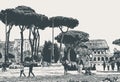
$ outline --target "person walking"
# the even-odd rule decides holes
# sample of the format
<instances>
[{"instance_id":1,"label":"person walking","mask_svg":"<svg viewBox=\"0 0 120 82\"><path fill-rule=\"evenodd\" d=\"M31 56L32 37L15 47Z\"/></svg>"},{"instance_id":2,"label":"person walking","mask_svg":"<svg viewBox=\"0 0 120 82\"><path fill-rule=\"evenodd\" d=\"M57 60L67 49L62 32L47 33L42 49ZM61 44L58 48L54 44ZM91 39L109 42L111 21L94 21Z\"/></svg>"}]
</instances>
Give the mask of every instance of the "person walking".
<instances>
[{"instance_id":1,"label":"person walking","mask_svg":"<svg viewBox=\"0 0 120 82\"><path fill-rule=\"evenodd\" d=\"M26 77L25 73L24 72L24 66L21 62L20 67L20 76L21 78L22 74Z\"/></svg>"},{"instance_id":2,"label":"person walking","mask_svg":"<svg viewBox=\"0 0 120 82\"><path fill-rule=\"evenodd\" d=\"M28 77L30 77L30 74L32 74L34 78L35 76L33 72L33 65L34 67L33 63L30 63L29 68L29 73Z\"/></svg>"}]
</instances>

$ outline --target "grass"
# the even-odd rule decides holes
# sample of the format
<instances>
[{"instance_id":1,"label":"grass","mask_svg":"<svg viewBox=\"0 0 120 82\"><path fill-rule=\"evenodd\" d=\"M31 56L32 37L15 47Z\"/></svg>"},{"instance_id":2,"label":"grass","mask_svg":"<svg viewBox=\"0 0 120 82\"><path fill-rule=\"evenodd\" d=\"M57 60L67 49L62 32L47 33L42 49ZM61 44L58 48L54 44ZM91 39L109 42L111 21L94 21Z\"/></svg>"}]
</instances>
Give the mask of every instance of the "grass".
<instances>
[{"instance_id":1,"label":"grass","mask_svg":"<svg viewBox=\"0 0 120 82\"><path fill-rule=\"evenodd\" d=\"M95 74L91 75L85 75L81 74L83 75L77 74L78 75L67 74L69 75L55 76L43 76L29 77L30 78L24 77L13 77L9 78L5 77L0 78L0 82L99 82L108 77L111 78L116 77L120 78L120 76L115 74L116 75L93 75ZM118 79L119 81L117 82L120 82L120 79Z\"/></svg>"}]
</instances>

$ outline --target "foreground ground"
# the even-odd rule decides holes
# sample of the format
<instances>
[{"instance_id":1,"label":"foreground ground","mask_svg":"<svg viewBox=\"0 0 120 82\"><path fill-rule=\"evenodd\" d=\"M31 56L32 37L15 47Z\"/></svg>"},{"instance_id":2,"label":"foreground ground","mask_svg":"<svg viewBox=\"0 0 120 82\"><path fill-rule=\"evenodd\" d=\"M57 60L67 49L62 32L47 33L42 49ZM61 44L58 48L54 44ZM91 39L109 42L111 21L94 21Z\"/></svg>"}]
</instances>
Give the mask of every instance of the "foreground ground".
<instances>
[{"instance_id":1,"label":"foreground ground","mask_svg":"<svg viewBox=\"0 0 120 82\"><path fill-rule=\"evenodd\" d=\"M114 77L118 77L118 81L116 82L120 82L120 76L118 75L91 75L85 76L87 75L83 75L75 74L77 75L68 74L68 75L54 76L43 76L29 77L30 78L24 77L19 78L21 77L9 77L11 78L6 77L2 77L0 80L0 82L100 82L107 77L113 78Z\"/></svg>"},{"instance_id":2,"label":"foreground ground","mask_svg":"<svg viewBox=\"0 0 120 82\"><path fill-rule=\"evenodd\" d=\"M99 71L95 72L97 71L92 71L93 74L92 75L88 75L80 74L76 71L69 71L67 75L64 75L63 66L59 65L52 65L54 66L46 67L35 67L33 71L36 76L37 77L19 77L19 69L8 69L8 71L6 72L2 72L0 68L0 82L100 82L107 77L111 78L116 77L118 77L118 81L116 82L120 82L120 73L118 72L108 71L110 72L104 71L106 72L101 71L97 72ZM28 75L28 68L25 68L25 74Z\"/></svg>"}]
</instances>

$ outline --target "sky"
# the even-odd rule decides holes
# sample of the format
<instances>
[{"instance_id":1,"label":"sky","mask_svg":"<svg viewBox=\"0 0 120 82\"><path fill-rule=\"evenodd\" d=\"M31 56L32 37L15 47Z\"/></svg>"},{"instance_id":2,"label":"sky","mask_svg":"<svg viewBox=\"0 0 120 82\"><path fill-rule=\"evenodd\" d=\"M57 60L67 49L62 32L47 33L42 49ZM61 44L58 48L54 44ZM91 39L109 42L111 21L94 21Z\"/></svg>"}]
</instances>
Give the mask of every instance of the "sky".
<instances>
[{"instance_id":1,"label":"sky","mask_svg":"<svg viewBox=\"0 0 120 82\"><path fill-rule=\"evenodd\" d=\"M75 18L79 20L79 25L73 30L77 30L86 32L90 35L89 39L105 39L107 42L110 48L111 52L113 52L113 50L115 47L119 49L120 49L120 46L113 45L112 43L115 39L119 39L120 37L120 0L0 0L0 11L9 8L14 8L21 5L28 6L34 9L37 13L42 14L43 14L49 17L58 16L63 16ZM43 45L45 40L52 40L51 35L51 30L49 27L44 30L42 30L40 31L41 37L41 45ZM11 34L10 40L12 40L20 38L20 32L18 27L13 27ZM0 23L0 38L1 40L5 40L5 28L4 30L5 25L1 22ZM60 30L59 29L55 29L55 36L57 36L60 32ZM27 37L28 39L28 33L27 29L24 33L26 39Z\"/></svg>"}]
</instances>

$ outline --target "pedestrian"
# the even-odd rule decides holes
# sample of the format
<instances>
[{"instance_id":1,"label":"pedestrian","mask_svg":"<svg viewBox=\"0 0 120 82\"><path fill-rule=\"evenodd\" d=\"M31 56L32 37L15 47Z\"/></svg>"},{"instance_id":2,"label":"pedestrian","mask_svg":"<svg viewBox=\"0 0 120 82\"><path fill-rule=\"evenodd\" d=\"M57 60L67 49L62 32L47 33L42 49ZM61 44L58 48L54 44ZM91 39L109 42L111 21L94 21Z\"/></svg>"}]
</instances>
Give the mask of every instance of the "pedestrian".
<instances>
[{"instance_id":1,"label":"pedestrian","mask_svg":"<svg viewBox=\"0 0 120 82\"><path fill-rule=\"evenodd\" d=\"M106 66L106 62L104 60L103 65L103 70L105 71Z\"/></svg>"},{"instance_id":2,"label":"pedestrian","mask_svg":"<svg viewBox=\"0 0 120 82\"><path fill-rule=\"evenodd\" d=\"M20 78L22 75L23 74L25 78L26 76L24 72L24 66L21 62L20 67Z\"/></svg>"},{"instance_id":3,"label":"pedestrian","mask_svg":"<svg viewBox=\"0 0 120 82\"><path fill-rule=\"evenodd\" d=\"M33 63L30 63L29 68L29 73L28 77L30 77L30 74L32 74L34 78L35 76L33 72L33 65L34 67Z\"/></svg>"}]
</instances>

